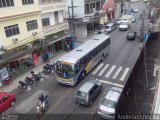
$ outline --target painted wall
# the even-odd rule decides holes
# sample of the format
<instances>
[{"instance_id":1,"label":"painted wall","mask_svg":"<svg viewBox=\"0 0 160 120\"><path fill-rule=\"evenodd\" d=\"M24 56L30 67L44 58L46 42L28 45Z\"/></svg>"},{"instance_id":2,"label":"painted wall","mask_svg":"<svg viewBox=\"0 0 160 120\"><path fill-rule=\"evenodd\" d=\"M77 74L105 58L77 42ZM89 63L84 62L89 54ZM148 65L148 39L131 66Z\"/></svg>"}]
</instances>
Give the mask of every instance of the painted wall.
<instances>
[{"instance_id":1,"label":"painted wall","mask_svg":"<svg viewBox=\"0 0 160 120\"><path fill-rule=\"evenodd\" d=\"M38 1L39 0L34 0L34 4L28 5L22 5L22 0L14 0L14 5L16 5L12 7L8 7L0 8L0 20L5 17L12 16L16 16L17 18L17 15L22 14L29 13L37 11L40 11L40 7Z\"/></svg>"},{"instance_id":2,"label":"painted wall","mask_svg":"<svg viewBox=\"0 0 160 120\"><path fill-rule=\"evenodd\" d=\"M55 19L54 12L51 12L42 14L41 15L42 20L44 18L48 18L49 16L50 20L50 26L56 25L55 24ZM58 17L59 23L64 23L63 11L58 11Z\"/></svg>"},{"instance_id":3,"label":"painted wall","mask_svg":"<svg viewBox=\"0 0 160 120\"><path fill-rule=\"evenodd\" d=\"M83 18L85 14L85 0L75 0L73 6L78 6L74 8L74 12L75 18ZM67 0L67 5L65 6L67 6L65 11L68 11L68 6L71 6L71 0ZM70 14L72 14L72 11L70 7Z\"/></svg>"},{"instance_id":4,"label":"painted wall","mask_svg":"<svg viewBox=\"0 0 160 120\"><path fill-rule=\"evenodd\" d=\"M55 25L55 23L54 12L50 12L50 13L41 14L41 18L43 19L44 18L48 18L49 16L50 20L50 26Z\"/></svg>"},{"instance_id":5,"label":"painted wall","mask_svg":"<svg viewBox=\"0 0 160 120\"><path fill-rule=\"evenodd\" d=\"M12 19L3 21L0 22L0 39L2 42L4 47L8 49L11 49L21 45L23 45L29 42L34 41L34 40L43 36L43 31L42 27L41 18L39 14L34 14L36 15L33 15L17 18ZM6 37L4 29L5 26L14 25L14 24L18 24L19 26L20 34L9 37ZM37 20L38 25L38 29L33 30L29 31L27 31L26 22L26 21L30 21L31 20ZM18 38L18 42L17 43L13 43L13 39L16 39L14 38ZM39 33L35 36L32 35L33 32L35 32ZM42 32L40 33L38 32Z\"/></svg>"},{"instance_id":6,"label":"painted wall","mask_svg":"<svg viewBox=\"0 0 160 120\"><path fill-rule=\"evenodd\" d=\"M58 11L59 21L59 23L63 23L64 22L63 11Z\"/></svg>"},{"instance_id":7,"label":"painted wall","mask_svg":"<svg viewBox=\"0 0 160 120\"><path fill-rule=\"evenodd\" d=\"M77 37L78 38L82 38L82 39L87 37L87 29L85 24L81 25L76 26L76 30L75 33Z\"/></svg>"}]
</instances>

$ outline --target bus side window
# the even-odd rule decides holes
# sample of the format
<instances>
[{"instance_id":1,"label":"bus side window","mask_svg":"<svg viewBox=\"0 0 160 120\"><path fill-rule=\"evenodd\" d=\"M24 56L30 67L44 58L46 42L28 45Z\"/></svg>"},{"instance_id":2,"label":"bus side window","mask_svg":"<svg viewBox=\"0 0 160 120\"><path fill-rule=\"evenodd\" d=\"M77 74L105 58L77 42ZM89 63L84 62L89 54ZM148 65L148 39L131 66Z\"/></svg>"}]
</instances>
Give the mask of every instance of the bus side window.
<instances>
[{"instance_id":1,"label":"bus side window","mask_svg":"<svg viewBox=\"0 0 160 120\"><path fill-rule=\"evenodd\" d=\"M86 55L87 62L89 62L90 61L92 57L92 53L91 52Z\"/></svg>"},{"instance_id":2,"label":"bus side window","mask_svg":"<svg viewBox=\"0 0 160 120\"><path fill-rule=\"evenodd\" d=\"M91 51L91 60L94 56L94 51Z\"/></svg>"},{"instance_id":3,"label":"bus side window","mask_svg":"<svg viewBox=\"0 0 160 120\"><path fill-rule=\"evenodd\" d=\"M93 54L94 58L98 53L98 48L95 48L94 51L94 56Z\"/></svg>"},{"instance_id":4,"label":"bus side window","mask_svg":"<svg viewBox=\"0 0 160 120\"><path fill-rule=\"evenodd\" d=\"M80 70L80 66L79 62L75 64L75 74L77 74Z\"/></svg>"},{"instance_id":5,"label":"bus side window","mask_svg":"<svg viewBox=\"0 0 160 120\"><path fill-rule=\"evenodd\" d=\"M104 49L106 47L105 42L103 42L102 47Z\"/></svg>"},{"instance_id":6,"label":"bus side window","mask_svg":"<svg viewBox=\"0 0 160 120\"><path fill-rule=\"evenodd\" d=\"M85 57L84 57L80 59L80 67L82 68L85 64Z\"/></svg>"}]
</instances>

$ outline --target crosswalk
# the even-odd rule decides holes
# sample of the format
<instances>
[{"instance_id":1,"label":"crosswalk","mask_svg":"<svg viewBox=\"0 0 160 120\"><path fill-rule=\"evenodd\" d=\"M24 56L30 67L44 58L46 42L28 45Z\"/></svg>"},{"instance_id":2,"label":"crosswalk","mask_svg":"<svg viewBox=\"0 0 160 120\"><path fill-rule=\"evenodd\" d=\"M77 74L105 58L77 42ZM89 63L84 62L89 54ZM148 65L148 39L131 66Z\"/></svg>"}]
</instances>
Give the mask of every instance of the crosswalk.
<instances>
[{"instance_id":1,"label":"crosswalk","mask_svg":"<svg viewBox=\"0 0 160 120\"><path fill-rule=\"evenodd\" d=\"M100 63L92 73L92 75L95 75L99 77L103 77L107 79L109 78L113 79L117 79L119 81L123 82L125 79L127 75L130 71L130 68L129 67L125 67L121 66L113 65L108 64Z\"/></svg>"}]
</instances>

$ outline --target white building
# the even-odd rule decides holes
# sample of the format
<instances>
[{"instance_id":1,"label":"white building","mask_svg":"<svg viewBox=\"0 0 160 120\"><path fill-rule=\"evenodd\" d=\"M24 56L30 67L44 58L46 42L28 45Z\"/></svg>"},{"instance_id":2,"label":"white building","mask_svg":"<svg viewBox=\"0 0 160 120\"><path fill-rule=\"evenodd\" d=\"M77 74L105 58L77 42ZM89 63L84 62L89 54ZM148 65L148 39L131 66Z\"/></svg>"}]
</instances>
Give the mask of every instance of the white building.
<instances>
[{"instance_id":1,"label":"white building","mask_svg":"<svg viewBox=\"0 0 160 120\"><path fill-rule=\"evenodd\" d=\"M42 27L43 25L44 35L46 36L51 34L56 33L63 30L68 29L68 23L64 21L63 13L65 9L67 0L39 0L39 2L41 11Z\"/></svg>"},{"instance_id":2,"label":"white building","mask_svg":"<svg viewBox=\"0 0 160 120\"><path fill-rule=\"evenodd\" d=\"M75 6L74 9L74 13L76 29L75 33L78 39L79 38L86 38L87 34L89 34L95 31L95 27L99 24L99 18L100 20L99 14L99 10L100 10L102 5L101 4L101 0L73 0L73 6ZM68 18L68 13L71 13L70 14L71 18L72 16L72 8L69 8L69 12L68 12L68 6L71 7L71 0L67 0L67 5L66 9L67 13L66 18Z\"/></svg>"}]
</instances>

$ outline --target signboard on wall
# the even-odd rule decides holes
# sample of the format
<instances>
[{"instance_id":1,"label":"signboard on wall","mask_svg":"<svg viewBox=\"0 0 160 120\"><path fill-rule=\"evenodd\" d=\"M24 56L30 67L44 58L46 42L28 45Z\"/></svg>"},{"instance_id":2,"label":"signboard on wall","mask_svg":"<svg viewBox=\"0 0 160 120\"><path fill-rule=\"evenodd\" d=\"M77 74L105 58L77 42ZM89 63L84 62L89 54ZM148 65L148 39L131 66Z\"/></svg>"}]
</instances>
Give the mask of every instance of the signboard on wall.
<instances>
[{"instance_id":1,"label":"signboard on wall","mask_svg":"<svg viewBox=\"0 0 160 120\"><path fill-rule=\"evenodd\" d=\"M36 53L32 55L33 59L35 65L39 63L39 57L37 53Z\"/></svg>"},{"instance_id":2,"label":"signboard on wall","mask_svg":"<svg viewBox=\"0 0 160 120\"><path fill-rule=\"evenodd\" d=\"M7 70L5 66L4 68L0 69L0 79L3 80L4 80L9 77L8 71Z\"/></svg>"}]
</instances>

